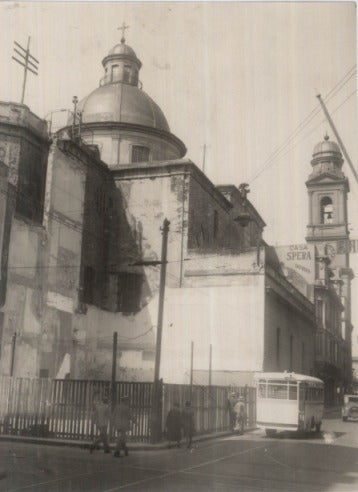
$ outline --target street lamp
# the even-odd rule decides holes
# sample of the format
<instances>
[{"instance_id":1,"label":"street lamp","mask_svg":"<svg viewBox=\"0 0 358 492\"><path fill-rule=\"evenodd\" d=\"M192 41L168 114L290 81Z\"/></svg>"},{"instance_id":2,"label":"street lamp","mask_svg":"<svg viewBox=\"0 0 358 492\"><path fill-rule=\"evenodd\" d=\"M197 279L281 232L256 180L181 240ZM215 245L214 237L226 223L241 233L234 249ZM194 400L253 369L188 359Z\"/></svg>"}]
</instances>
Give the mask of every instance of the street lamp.
<instances>
[{"instance_id":1,"label":"street lamp","mask_svg":"<svg viewBox=\"0 0 358 492\"><path fill-rule=\"evenodd\" d=\"M72 102L74 106L73 114L72 125L72 138L74 138L74 131L76 123L77 111L78 98L77 96L73 96Z\"/></svg>"},{"instance_id":2,"label":"street lamp","mask_svg":"<svg viewBox=\"0 0 358 492\"><path fill-rule=\"evenodd\" d=\"M48 131L49 135L51 135L52 125L52 115L56 113L63 112L67 112L70 110L66 109L59 109L48 112L43 119L47 121L48 124ZM47 117L50 116L50 120L48 122L47 119Z\"/></svg>"}]
</instances>

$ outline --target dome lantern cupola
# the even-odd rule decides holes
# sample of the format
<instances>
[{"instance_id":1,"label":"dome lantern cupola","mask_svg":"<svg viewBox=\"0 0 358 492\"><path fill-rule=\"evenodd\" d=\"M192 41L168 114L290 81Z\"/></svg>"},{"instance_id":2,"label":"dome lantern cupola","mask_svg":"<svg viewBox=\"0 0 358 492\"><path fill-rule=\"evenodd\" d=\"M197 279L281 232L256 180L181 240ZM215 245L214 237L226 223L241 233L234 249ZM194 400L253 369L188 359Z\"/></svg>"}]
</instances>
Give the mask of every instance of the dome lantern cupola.
<instances>
[{"instance_id":1,"label":"dome lantern cupola","mask_svg":"<svg viewBox=\"0 0 358 492\"><path fill-rule=\"evenodd\" d=\"M328 134L324 135L324 140L315 145L313 152L313 158L311 164L313 167L315 173L331 172L335 172L341 174L341 169L343 164L343 160L341 152L338 144L330 140Z\"/></svg>"},{"instance_id":2,"label":"dome lantern cupola","mask_svg":"<svg viewBox=\"0 0 358 492\"><path fill-rule=\"evenodd\" d=\"M125 43L124 32L120 43L115 45L109 52L107 56L102 60L102 64L105 70L105 74L100 83L101 86L106 84L119 82L135 86L138 86L138 77L139 71L142 65L140 60L137 57L133 49ZM125 25L121 28L124 29Z\"/></svg>"}]
</instances>

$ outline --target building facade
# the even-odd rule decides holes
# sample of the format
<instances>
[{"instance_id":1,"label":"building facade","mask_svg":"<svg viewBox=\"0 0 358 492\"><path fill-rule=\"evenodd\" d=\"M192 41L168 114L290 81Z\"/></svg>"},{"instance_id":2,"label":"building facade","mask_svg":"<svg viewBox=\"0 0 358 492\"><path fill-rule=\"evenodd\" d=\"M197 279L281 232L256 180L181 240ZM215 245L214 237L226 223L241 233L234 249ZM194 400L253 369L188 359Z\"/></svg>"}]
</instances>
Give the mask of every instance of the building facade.
<instances>
[{"instance_id":1,"label":"building facade","mask_svg":"<svg viewBox=\"0 0 358 492\"><path fill-rule=\"evenodd\" d=\"M349 261L349 237L347 204L349 189L349 183L342 170L343 160L339 146L326 135L323 141L315 146L311 163L312 171L306 183L309 199L309 220L306 241L315 246L315 253L317 266L315 284L315 301L318 321L316 371L318 376L326 382L326 394L331 401L340 401L343 391L348 391L352 381L352 354L351 287L351 282L354 277Z\"/></svg>"},{"instance_id":2,"label":"building facade","mask_svg":"<svg viewBox=\"0 0 358 492\"><path fill-rule=\"evenodd\" d=\"M79 103L79 114L51 140L44 123L25 106L8 103L0 103L0 145L2 190L0 212L3 216L1 283L1 373L15 376L108 379L111 373L113 333L118 332L117 377L124 380L152 380L156 343L162 230L164 219L170 220L163 333L161 376L166 382L189 382L190 346L194 345L193 368L198 379L207 377L210 363L213 384L242 384L251 382L254 371L290 370L312 374L314 370L314 351L316 332L314 304L287 279L280 262L263 240L264 222L247 196L247 184L215 186L197 166L185 157L185 146L170 130L162 111L141 89L137 77L142 63L123 39L103 60L105 73L101 85Z\"/></svg>"}]
</instances>

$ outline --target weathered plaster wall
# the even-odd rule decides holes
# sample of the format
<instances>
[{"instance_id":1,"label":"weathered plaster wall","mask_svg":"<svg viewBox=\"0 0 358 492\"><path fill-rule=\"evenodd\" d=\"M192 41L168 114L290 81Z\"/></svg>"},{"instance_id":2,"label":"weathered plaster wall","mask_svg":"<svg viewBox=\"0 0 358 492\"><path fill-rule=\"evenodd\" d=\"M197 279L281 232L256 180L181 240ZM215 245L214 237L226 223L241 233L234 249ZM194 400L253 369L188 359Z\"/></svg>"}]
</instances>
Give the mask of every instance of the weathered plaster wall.
<instances>
[{"instance_id":1,"label":"weathered plaster wall","mask_svg":"<svg viewBox=\"0 0 358 492\"><path fill-rule=\"evenodd\" d=\"M3 223L1 270L2 338L1 343L0 374L10 374L12 351L14 346L14 375L21 373L26 376L37 375L38 363L38 340L41 330L41 311L43 306L42 283L44 271L38 257L44 240L44 232L38 220L38 212L41 208L36 206L37 211L32 214L31 208L41 197L42 181L38 185L31 183L33 195L25 195L24 190L28 193L27 183L19 179L19 172L31 164L33 172L43 181L42 167L47 157L48 147L46 132L46 123L32 114L26 106L9 103L0 103L0 159L6 171L3 175L2 194ZM12 343L16 333L16 346Z\"/></svg>"},{"instance_id":2,"label":"weathered plaster wall","mask_svg":"<svg viewBox=\"0 0 358 492\"><path fill-rule=\"evenodd\" d=\"M118 332L117 369L117 375L122 374L123 377L134 377L138 380L143 380L143 373L153 376L154 360L150 355L154 353L158 304L155 296L147 306L135 315L126 316L121 313L114 313L102 310L94 306L88 306L86 315L76 314L73 319L73 331L77 354L75 371L77 377L95 377L101 379L107 379L111 377L112 362L113 333Z\"/></svg>"},{"instance_id":3,"label":"weathered plaster wall","mask_svg":"<svg viewBox=\"0 0 358 492\"><path fill-rule=\"evenodd\" d=\"M139 259L150 260L160 260L161 255L162 239L161 228L166 217L170 222L168 241L168 248L167 285L180 285L181 271L181 260L185 257L186 245L186 236L188 205L188 176L184 173L173 173L164 169L162 175L149 175L145 172L131 179L116 179L116 184L121 193L123 206L126 213L124 226L130 228L129 241L127 236L120 234L121 240L118 245L123 263L129 263ZM144 293L148 299L159 287L159 268L146 268L147 289ZM119 228L123 227L123 222ZM131 239L135 244L135 248Z\"/></svg>"},{"instance_id":4,"label":"weathered plaster wall","mask_svg":"<svg viewBox=\"0 0 358 492\"><path fill-rule=\"evenodd\" d=\"M287 305L273 294L267 294L265 301L265 338L264 371L282 371L286 370L309 375L314 375L315 345L315 332L314 325ZM290 336L293 342L292 347L292 367L290 360ZM277 339L277 329L280 328L279 343Z\"/></svg>"},{"instance_id":5,"label":"weathered plaster wall","mask_svg":"<svg viewBox=\"0 0 358 492\"><path fill-rule=\"evenodd\" d=\"M227 202L221 199L221 194L212 186L209 187L200 182L193 177L190 182L189 205L189 220L188 243L188 248L191 249L199 248L204 249L210 247L242 247L242 232L240 227L234 222L230 212L231 208Z\"/></svg>"}]
</instances>

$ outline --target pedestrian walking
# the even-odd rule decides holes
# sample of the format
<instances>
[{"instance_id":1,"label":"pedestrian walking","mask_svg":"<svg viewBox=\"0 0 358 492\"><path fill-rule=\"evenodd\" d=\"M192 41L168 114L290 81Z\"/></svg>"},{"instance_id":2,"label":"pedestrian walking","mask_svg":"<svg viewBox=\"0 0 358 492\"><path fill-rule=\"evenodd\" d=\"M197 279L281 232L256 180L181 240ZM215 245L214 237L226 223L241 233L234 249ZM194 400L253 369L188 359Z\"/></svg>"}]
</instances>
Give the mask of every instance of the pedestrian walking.
<instances>
[{"instance_id":1,"label":"pedestrian walking","mask_svg":"<svg viewBox=\"0 0 358 492\"><path fill-rule=\"evenodd\" d=\"M90 447L91 455L101 442L103 443L104 452L109 454L110 450L108 440L108 436L107 431L108 425L110 418L110 410L108 398L104 396L101 400L97 401L96 399L93 403L93 421L99 431L99 435L93 442Z\"/></svg>"},{"instance_id":2,"label":"pedestrian walking","mask_svg":"<svg viewBox=\"0 0 358 492\"><path fill-rule=\"evenodd\" d=\"M246 410L244 401L244 397L240 396L237 403L235 405L234 409L236 416L236 421L235 428L236 432L238 430L240 434L244 434L244 430L246 421Z\"/></svg>"},{"instance_id":3,"label":"pedestrian walking","mask_svg":"<svg viewBox=\"0 0 358 492\"><path fill-rule=\"evenodd\" d=\"M166 430L168 442L168 448L172 447L171 446L171 442L176 442L178 449L181 445L180 443L182 435L181 435L183 423L182 422L182 415L180 411L178 403L174 403L173 407L168 413L166 420Z\"/></svg>"},{"instance_id":4,"label":"pedestrian walking","mask_svg":"<svg viewBox=\"0 0 358 492\"><path fill-rule=\"evenodd\" d=\"M230 423L230 430L233 432L235 428L236 422L236 417L235 406L238 401L238 397L236 393L232 391L229 395L227 403L229 415Z\"/></svg>"},{"instance_id":5,"label":"pedestrian walking","mask_svg":"<svg viewBox=\"0 0 358 492\"><path fill-rule=\"evenodd\" d=\"M118 435L115 450L113 456L116 457L120 457L121 450L123 450L125 456L128 456L127 437L127 433L131 428L131 426L134 420L130 407L129 400L129 396L125 396L120 399L120 404L115 407L113 415L113 421L114 427L117 431Z\"/></svg>"},{"instance_id":6,"label":"pedestrian walking","mask_svg":"<svg viewBox=\"0 0 358 492\"><path fill-rule=\"evenodd\" d=\"M192 444L192 440L195 429L194 422L194 413L190 401L186 401L185 406L185 407L182 413L182 417L184 436L186 440L186 444L187 448L191 448Z\"/></svg>"}]
</instances>

